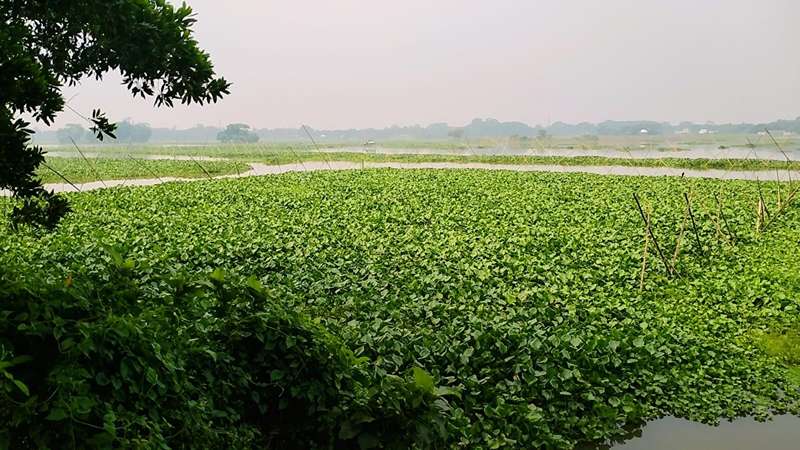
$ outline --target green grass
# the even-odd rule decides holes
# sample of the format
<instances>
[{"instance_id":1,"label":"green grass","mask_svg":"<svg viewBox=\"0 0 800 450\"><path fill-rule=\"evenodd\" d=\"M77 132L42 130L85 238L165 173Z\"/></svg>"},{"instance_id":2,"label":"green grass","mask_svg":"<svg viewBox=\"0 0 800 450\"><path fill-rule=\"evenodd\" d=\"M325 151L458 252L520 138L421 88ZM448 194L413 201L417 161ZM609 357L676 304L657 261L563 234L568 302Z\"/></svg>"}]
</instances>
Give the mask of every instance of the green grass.
<instances>
[{"instance_id":1,"label":"green grass","mask_svg":"<svg viewBox=\"0 0 800 450\"><path fill-rule=\"evenodd\" d=\"M781 332L771 331L762 335L758 340L761 346L767 354L780 360L788 367L788 378L800 387L800 331L795 324L785 329Z\"/></svg>"},{"instance_id":2,"label":"green grass","mask_svg":"<svg viewBox=\"0 0 800 450\"><path fill-rule=\"evenodd\" d=\"M570 448L581 442L597 442L625 435L625 428L665 414L711 422L740 415L766 416L771 411L800 412L795 368L790 374L777 354L795 355L796 339L770 338L767 349L751 336L795 322L800 298L800 209L795 205L776 215L778 190L788 188L774 183L491 171L366 170L362 171L283 174L278 176L105 190L69 195L75 211L53 233L25 232L13 235L0 225L0 266L14 267L22 284L32 272L56 281L108 279L110 256L103 246L120 248L119 265L154 298L168 298L183 285L154 281L156 274L172 273L253 275L268 291L270 298L314 318L315 322L337 336L373 373L401 378L418 366L431 374L437 387L456 394L442 399L440 413L452 447ZM651 243L644 283L640 286L644 229L631 195L642 197L661 247L671 257L680 240L676 277L666 273ZM684 192L691 192L700 246L693 235L678 239L685 212ZM760 190L775 216L764 234L755 232L755 210ZM737 239L736 246L723 226L715 196L721 199L726 220Z\"/></svg>"},{"instance_id":3,"label":"green grass","mask_svg":"<svg viewBox=\"0 0 800 450\"><path fill-rule=\"evenodd\" d=\"M794 366L800 366L800 331L790 330L782 333L769 333L764 336L762 342L766 352L771 355L782 359L788 364Z\"/></svg>"},{"instance_id":4,"label":"green grass","mask_svg":"<svg viewBox=\"0 0 800 450\"><path fill-rule=\"evenodd\" d=\"M795 385L800 386L800 366L789 367L788 374L789 378Z\"/></svg>"},{"instance_id":5,"label":"green grass","mask_svg":"<svg viewBox=\"0 0 800 450\"><path fill-rule=\"evenodd\" d=\"M247 171L250 167L241 161L196 161L140 160L133 161L129 159L108 159L104 158L90 159L88 163L81 158L47 158L45 164L51 168L41 166L37 172L43 183L64 183L63 179L53 169L74 183L102 180L131 179L163 177L201 178L208 176L215 176Z\"/></svg>"}]
</instances>

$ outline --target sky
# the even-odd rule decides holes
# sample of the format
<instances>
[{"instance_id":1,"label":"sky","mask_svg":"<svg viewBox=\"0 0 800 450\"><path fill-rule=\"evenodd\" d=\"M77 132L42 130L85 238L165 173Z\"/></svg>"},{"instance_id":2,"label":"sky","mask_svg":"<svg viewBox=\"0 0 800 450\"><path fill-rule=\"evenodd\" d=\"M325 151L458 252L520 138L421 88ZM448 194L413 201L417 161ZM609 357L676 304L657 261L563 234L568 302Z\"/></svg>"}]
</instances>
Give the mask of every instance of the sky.
<instances>
[{"instance_id":1,"label":"sky","mask_svg":"<svg viewBox=\"0 0 800 450\"><path fill-rule=\"evenodd\" d=\"M379 127L444 122L460 126L479 116L546 125L556 121L650 120L667 121L761 122L800 116L800 3L796 0L287 0L187 0L196 13L195 36L211 56L218 73L233 83L231 95L215 105L156 109L150 101L132 99L115 74L65 90L70 106L85 113L100 106L113 121L128 118L154 126L184 128L199 124L218 126L240 121L259 128L299 127L303 123L318 129ZM57 120L56 127L82 120L67 110Z\"/></svg>"}]
</instances>

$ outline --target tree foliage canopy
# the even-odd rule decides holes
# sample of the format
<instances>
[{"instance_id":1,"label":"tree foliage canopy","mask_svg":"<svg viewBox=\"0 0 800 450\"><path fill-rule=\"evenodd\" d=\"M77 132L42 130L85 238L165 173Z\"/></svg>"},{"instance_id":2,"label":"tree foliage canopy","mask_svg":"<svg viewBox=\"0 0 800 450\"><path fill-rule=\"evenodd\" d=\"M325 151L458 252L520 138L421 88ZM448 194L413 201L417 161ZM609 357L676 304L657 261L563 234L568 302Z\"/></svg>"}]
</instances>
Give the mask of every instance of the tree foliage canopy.
<instances>
[{"instance_id":1,"label":"tree foliage canopy","mask_svg":"<svg viewBox=\"0 0 800 450\"><path fill-rule=\"evenodd\" d=\"M118 123L116 131L115 131L118 141L124 143L145 143L149 141L152 135L152 129L148 124L142 123L134 123L129 120L125 120Z\"/></svg>"},{"instance_id":2,"label":"tree foliage canopy","mask_svg":"<svg viewBox=\"0 0 800 450\"><path fill-rule=\"evenodd\" d=\"M215 102L228 93L229 83L216 75L208 54L200 49L192 34L192 27L195 22L191 8L185 5L176 8L163 0L0 0L0 188L9 189L24 201L13 210L14 222L31 222L52 226L69 210L66 201L45 191L34 172L44 159L42 148L30 145L30 125L20 116L28 114L49 126L66 105L61 90L64 85L74 85L86 76L101 79L107 71L119 71L128 90L136 97L153 98L156 106L173 106L177 101L183 104ZM114 135L115 126L98 109L89 117L92 132L100 139Z\"/></svg>"},{"instance_id":3,"label":"tree foliage canopy","mask_svg":"<svg viewBox=\"0 0 800 450\"><path fill-rule=\"evenodd\" d=\"M252 131L249 125L238 123L234 124L229 124L226 129L220 132L217 137L219 141L226 143L254 143L259 141L259 137L256 133Z\"/></svg>"},{"instance_id":4,"label":"tree foliage canopy","mask_svg":"<svg viewBox=\"0 0 800 450\"><path fill-rule=\"evenodd\" d=\"M86 136L90 136L84 128L84 127L79 124L71 123L56 131L56 136L59 144L64 145L72 144L72 142L78 143L82 141Z\"/></svg>"}]
</instances>

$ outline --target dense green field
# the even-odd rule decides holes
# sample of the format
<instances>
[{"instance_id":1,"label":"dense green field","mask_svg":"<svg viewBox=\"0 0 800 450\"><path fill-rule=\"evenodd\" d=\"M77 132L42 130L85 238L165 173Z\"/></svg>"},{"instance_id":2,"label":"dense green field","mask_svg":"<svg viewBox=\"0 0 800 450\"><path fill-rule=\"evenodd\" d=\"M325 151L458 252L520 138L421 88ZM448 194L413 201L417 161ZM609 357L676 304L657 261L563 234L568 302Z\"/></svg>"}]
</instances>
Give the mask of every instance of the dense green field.
<instances>
[{"instance_id":1,"label":"dense green field","mask_svg":"<svg viewBox=\"0 0 800 450\"><path fill-rule=\"evenodd\" d=\"M141 160L102 158L93 158L88 161L80 158L47 158L46 165L39 168L38 175L44 183L63 183L65 178L74 183L101 180L136 179L166 177L198 178L230 174L247 171L250 167L243 162L235 161L203 161Z\"/></svg>"},{"instance_id":2,"label":"dense green field","mask_svg":"<svg viewBox=\"0 0 800 450\"><path fill-rule=\"evenodd\" d=\"M343 446L367 448L392 436L402 445L447 448L564 448L616 438L648 419L667 414L710 422L729 417L800 411L797 332L800 290L800 209L786 203L788 184L562 174L467 171L364 170L275 176L104 190L70 196L75 211L52 233L26 231L13 235L0 223L0 290L15 298L81 298L81 310L60 299L65 319L53 325L32 306L0 307L0 332L12 329L58 343L62 358L91 368L43 380L25 371L23 362L9 371L39 396L34 409L50 419L41 430L104 435L130 445L134 437L179 447L191 437L269 446L268 432L306 422L317 428L298 439L322 437ZM247 321L283 307L300 316L302 339L285 330L273 352L306 352L295 366L284 367L255 350L245 356L234 336L260 337L275 327ZM333 360L342 361L334 392L312 390L298 374L325 372ZM640 195L672 276L650 243L643 272L645 230L632 196ZM113 404L101 395L109 382L146 393L156 412L117 393ZM14 345L0 339L0 361L26 355L21 339ZM97 350L118 341L137 363L120 363L115 352ZM318 353L310 336L343 346L342 353ZM256 397L239 399L235 386L225 381L229 371ZM762 196L771 214L760 227L756 206ZM304 415L288 421L280 412L299 403ZM684 193L690 193L696 234L689 223ZM26 400L8 387L4 393L20 405ZM256 403L265 421L247 418ZM228 371L195 368L224 364ZM316 407L332 397L339 406ZM81 325L73 325L70 318L86 314ZM408 443L390 433L413 434ZM265 392L277 399L262 406ZM251 294L227 295L241 287Z\"/></svg>"},{"instance_id":3,"label":"dense green field","mask_svg":"<svg viewBox=\"0 0 800 450\"><path fill-rule=\"evenodd\" d=\"M535 156L487 155L388 154L336 152L332 153L304 152L278 152L256 156L257 161L272 164L287 164L305 161L402 162L414 163L423 162L446 163L471 163L536 165L599 166L611 165L631 167L670 167L705 170L711 169L732 170L800 170L800 162L730 159L720 160L679 158L669 157L654 159L612 158L593 156L563 157Z\"/></svg>"}]
</instances>

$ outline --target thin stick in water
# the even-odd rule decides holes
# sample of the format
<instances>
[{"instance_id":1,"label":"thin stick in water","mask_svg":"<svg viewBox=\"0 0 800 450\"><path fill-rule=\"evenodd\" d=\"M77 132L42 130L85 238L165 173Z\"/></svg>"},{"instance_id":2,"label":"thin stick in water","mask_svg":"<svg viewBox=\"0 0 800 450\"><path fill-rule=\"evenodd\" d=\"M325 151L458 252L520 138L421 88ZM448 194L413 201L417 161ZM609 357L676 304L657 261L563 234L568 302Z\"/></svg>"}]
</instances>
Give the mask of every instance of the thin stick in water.
<instances>
[{"instance_id":1,"label":"thin stick in water","mask_svg":"<svg viewBox=\"0 0 800 450\"><path fill-rule=\"evenodd\" d=\"M305 172L307 171L306 167L303 162L302 158L300 157L298 153L296 153L291 145L289 145L288 148L297 159L298 162L303 169L304 173Z\"/></svg>"},{"instance_id":2,"label":"thin stick in water","mask_svg":"<svg viewBox=\"0 0 800 450\"><path fill-rule=\"evenodd\" d=\"M678 237L676 243L674 254L673 253L672 266L674 267L676 266L678 257L680 253L681 245L685 234L687 217L689 215L685 209L683 216Z\"/></svg>"},{"instance_id":3,"label":"thin stick in water","mask_svg":"<svg viewBox=\"0 0 800 450\"><path fill-rule=\"evenodd\" d=\"M200 168L210 181L211 180L214 179L213 178L205 168L197 161L190 155L189 156L190 160Z\"/></svg>"},{"instance_id":4,"label":"thin stick in water","mask_svg":"<svg viewBox=\"0 0 800 450\"><path fill-rule=\"evenodd\" d=\"M40 163L45 167L50 170L62 179L79 192L81 192L81 189L75 184L68 179L62 174L53 168L51 167L43 161Z\"/></svg>"},{"instance_id":5,"label":"thin stick in water","mask_svg":"<svg viewBox=\"0 0 800 450\"><path fill-rule=\"evenodd\" d=\"M311 141L314 146L319 154L322 156L327 165L330 171L332 169L331 165L327 158L324 154L320 149L313 137L309 131L307 126L302 124L302 128Z\"/></svg>"},{"instance_id":6,"label":"thin stick in water","mask_svg":"<svg viewBox=\"0 0 800 450\"><path fill-rule=\"evenodd\" d=\"M163 183L163 181L158 175L158 174L151 170L147 165L142 163L138 160L132 157L132 155L128 154L128 158L135 162L135 163L141 167L147 172L154 176L159 182L159 183Z\"/></svg>"},{"instance_id":7,"label":"thin stick in water","mask_svg":"<svg viewBox=\"0 0 800 450\"><path fill-rule=\"evenodd\" d=\"M689 195L685 191L684 198L686 202L687 206L687 210L690 218L691 218L691 222L696 241L698 248L703 255L705 253L702 246L699 236L699 234L693 212Z\"/></svg>"},{"instance_id":8,"label":"thin stick in water","mask_svg":"<svg viewBox=\"0 0 800 450\"><path fill-rule=\"evenodd\" d=\"M770 213L766 205L761 188L761 184L760 180L757 179L757 184L758 192L760 200L763 210L766 214L766 218L769 219L770 215Z\"/></svg>"},{"instance_id":9,"label":"thin stick in water","mask_svg":"<svg viewBox=\"0 0 800 450\"><path fill-rule=\"evenodd\" d=\"M90 169L95 176L102 183L103 187L107 187L104 181L96 169L93 165L79 148L76 143L71 136L69 138L73 145L90 168Z\"/></svg>"},{"instance_id":10,"label":"thin stick in water","mask_svg":"<svg viewBox=\"0 0 800 450\"><path fill-rule=\"evenodd\" d=\"M770 138L774 144L783 155L787 162L787 171L790 187L792 183L791 172L791 159L771 133L766 127L765 131Z\"/></svg>"},{"instance_id":11,"label":"thin stick in water","mask_svg":"<svg viewBox=\"0 0 800 450\"><path fill-rule=\"evenodd\" d=\"M641 292L644 287L644 282L647 264L648 251L649 239L649 235L646 230L645 235L645 239L642 258L642 262L640 278L640 286L639 288Z\"/></svg>"},{"instance_id":12,"label":"thin stick in water","mask_svg":"<svg viewBox=\"0 0 800 450\"><path fill-rule=\"evenodd\" d=\"M720 215L722 219L728 234L735 245L738 239L736 235L730 227L724 212L722 204L717 193L713 193L718 206Z\"/></svg>"},{"instance_id":13,"label":"thin stick in water","mask_svg":"<svg viewBox=\"0 0 800 450\"><path fill-rule=\"evenodd\" d=\"M639 213L646 226L647 231L653 241L655 247L668 273L668 274L672 274L674 270L669 264L667 260L662 251L657 239L654 234L652 229L651 224L644 212L637 194L635 192L633 196L637 206Z\"/></svg>"}]
</instances>

